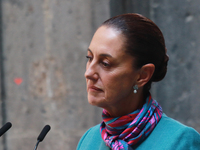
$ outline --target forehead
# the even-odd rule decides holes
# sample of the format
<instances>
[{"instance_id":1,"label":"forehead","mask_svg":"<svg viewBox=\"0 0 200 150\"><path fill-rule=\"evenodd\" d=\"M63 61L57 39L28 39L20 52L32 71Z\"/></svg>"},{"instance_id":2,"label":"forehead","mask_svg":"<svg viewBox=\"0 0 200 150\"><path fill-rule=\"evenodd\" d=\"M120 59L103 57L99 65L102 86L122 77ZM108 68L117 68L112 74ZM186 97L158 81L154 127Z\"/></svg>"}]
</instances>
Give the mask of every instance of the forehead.
<instances>
[{"instance_id":1,"label":"forehead","mask_svg":"<svg viewBox=\"0 0 200 150\"><path fill-rule=\"evenodd\" d=\"M124 38L120 32L120 31L115 30L114 28L105 26L101 26L95 33L90 44L89 48L92 52L97 53L107 53L111 55L123 54L124 52Z\"/></svg>"}]
</instances>

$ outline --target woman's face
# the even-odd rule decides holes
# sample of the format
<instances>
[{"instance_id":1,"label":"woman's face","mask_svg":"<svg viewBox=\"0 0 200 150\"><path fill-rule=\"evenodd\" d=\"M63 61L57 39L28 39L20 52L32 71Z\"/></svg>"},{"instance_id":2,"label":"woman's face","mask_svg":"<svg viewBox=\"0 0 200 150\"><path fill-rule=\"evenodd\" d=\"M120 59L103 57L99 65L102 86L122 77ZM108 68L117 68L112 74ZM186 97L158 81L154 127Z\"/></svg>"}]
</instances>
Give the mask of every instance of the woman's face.
<instances>
[{"instance_id":1,"label":"woman's face","mask_svg":"<svg viewBox=\"0 0 200 150\"><path fill-rule=\"evenodd\" d=\"M124 52L123 42L124 44L124 37L120 33L120 32L110 27L103 26L98 29L94 35L89 47L87 56L88 60L86 67L86 71L85 74L87 86L88 98L88 102L93 105L106 109L110 109L110 107L117 107L122 106L124 102L132 101L133 95L133 87L137 79L138 72L134 70L133 65L133 57Z\"/></svg>"}]
</instances>

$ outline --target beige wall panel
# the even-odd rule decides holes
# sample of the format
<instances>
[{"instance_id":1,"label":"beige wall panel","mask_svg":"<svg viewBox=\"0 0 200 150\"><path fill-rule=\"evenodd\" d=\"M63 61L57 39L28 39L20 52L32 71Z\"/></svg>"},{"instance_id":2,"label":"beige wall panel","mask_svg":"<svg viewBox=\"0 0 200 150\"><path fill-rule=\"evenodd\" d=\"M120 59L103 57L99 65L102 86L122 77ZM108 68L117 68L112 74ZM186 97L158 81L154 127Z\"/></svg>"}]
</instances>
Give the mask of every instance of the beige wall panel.
<instances>
[{"instance_id":1,"label":"beige wall panel","mask_svg":"<svg viewBox=\"0 0 200 150\"><path fill-rule=\"evenodd\" d=\"M14 150L18 149L22 150L33 149L36 143L36 139L43 127L47 124L51 125L51 129L44 140L39 146L40 149L46 150L61 149L70 150L75 149L79 139L88 128L100 122L101 118L101 110L91 106L87 102L84 73L85 69L87 49L95 29L103 21L109 17L109 1L105 0L100 1L84 0L16 0L18 1L9 0L3 2L4 40L5 66L5 81L6 91L7 119L13 123L12 132L9 132L7 138L8 150Z\"/></svg>"}]
</instances>

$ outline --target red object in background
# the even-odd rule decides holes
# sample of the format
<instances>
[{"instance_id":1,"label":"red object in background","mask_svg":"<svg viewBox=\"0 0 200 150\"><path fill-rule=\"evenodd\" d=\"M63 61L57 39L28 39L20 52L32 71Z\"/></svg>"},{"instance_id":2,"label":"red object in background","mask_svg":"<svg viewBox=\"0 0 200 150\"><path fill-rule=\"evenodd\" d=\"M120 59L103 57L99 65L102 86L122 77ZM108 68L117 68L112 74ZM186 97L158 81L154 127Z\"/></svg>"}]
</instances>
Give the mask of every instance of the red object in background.
<instances>
[{"instance_id":1,"label":"red object in background","mask_svg":"<svg viewBox=\"0 0 200 150\"><path fill-rule=\"evenodd\" d=\"M21 78L15 78L14 80L15 84L20 85L23 81L23 79Z\"/></svg>"}]
</instances>

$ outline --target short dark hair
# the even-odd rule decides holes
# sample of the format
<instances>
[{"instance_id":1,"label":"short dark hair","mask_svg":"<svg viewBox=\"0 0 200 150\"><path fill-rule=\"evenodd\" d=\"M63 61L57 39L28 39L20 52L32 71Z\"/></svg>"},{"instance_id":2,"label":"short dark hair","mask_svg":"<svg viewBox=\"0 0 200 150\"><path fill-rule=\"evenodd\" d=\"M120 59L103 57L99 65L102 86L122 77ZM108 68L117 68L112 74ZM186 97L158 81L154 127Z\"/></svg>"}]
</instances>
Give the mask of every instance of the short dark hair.
<instances>
[{"instance_id":1,"label":"short dark hair","mask_svg":"<svg viewBox=\"0 0 200 150\"><path fill-rule=\"evenodd\" d=\"M161 80L165 77L167 70L167 65L169 58L167 54L166 55L167 50L165 45L165 41L162 33L158 27L154 22L147 18L139 14L131 13L128 14L124 14L113 17L109 19L102 24L102 26L106 26L111 27L121 32L122 34L125 38L125 51L134 57L134 67L137 69L141 68L142 66L146 64L151 63L155 65L155 70L153 75L149 82L143 87L146 92L150 90L152 82L156 82Z\"/></svg>"}]
</instances>

